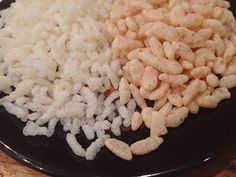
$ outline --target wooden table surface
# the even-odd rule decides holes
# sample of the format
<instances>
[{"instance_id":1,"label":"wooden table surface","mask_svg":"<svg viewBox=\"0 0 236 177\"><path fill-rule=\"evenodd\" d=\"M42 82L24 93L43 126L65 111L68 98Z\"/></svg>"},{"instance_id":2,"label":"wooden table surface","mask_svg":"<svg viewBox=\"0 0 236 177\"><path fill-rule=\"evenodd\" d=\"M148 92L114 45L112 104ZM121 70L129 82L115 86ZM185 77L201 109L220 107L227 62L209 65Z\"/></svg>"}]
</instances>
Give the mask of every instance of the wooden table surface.
<instances>
[{"instance_id":1,"label":"wooden table surface","mask_svg":"<svg viewBox=\"0 0 236 177\"><path fill-rule=\"evenodd\" d=\"M176 177L236 177L236 142L232 145L233 146L228 148L225 152L220 155L215 159L211 161L205 165L200 167L197 168L199 169L192 170L188 170L190 171L183 174L175 176ZM1 151L0 152L0 177L49 177L40 173L30 169L19 163L14 160Z\"/></svg>"}]
</instances>

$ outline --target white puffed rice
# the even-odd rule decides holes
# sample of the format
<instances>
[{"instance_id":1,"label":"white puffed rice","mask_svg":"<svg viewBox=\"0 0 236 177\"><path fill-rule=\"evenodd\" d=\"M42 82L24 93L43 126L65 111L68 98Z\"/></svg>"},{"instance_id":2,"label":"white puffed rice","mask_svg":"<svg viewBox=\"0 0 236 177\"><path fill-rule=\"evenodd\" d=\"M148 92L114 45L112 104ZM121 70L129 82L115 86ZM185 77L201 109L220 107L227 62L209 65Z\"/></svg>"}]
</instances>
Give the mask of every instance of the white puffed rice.
<instances>
[{"instance_id":1,"label":"white puffed rice","mask_svg":"<svg viewBox=\"0 0 236 177\"><path fill-rule=\"evenodd\" d=\"M23 131L24 135L29 136L44 135L49 137L53 135L56 126L58 122L63 126L63 130L68 133L66 139L73 152L77 155L90 160L94 159L97 153L104 144L106 138L105 131L109 130L113 122L112 128L117 135L120 134L120 126L122 126L122 121L117 121L118 111L126 121L135 109L135 103L131 104L130 113L124 104L122 108L114 104L119 97L119 92L111 89L117 89L121 77L123 73L121 67L122 59L116 59L112 60L112 51L111 46L112 38L105 29L105 21L108 19L113 0L105 0L95 1L91 0L81 1L71 0L65 3L63 0L42 2L29 0L18 0L8 9L1 11L1 23L0 36L0 91L9 94L0 99L0 105L4 106L7 111L27 123ZM77 141L75 136L80 133L81 126L88 140L96 139L95 141L86 151ZM110 95L106 95L106 91L113 91Z\"/></svg>"},{"instance_id":2,"label":"white puffed rice","mask_svg":"<svg viewBox=\"0 0 236 177\"><path fill-rule=\"evenodd\" d=\"M120 136L121 134L120 126L122 125L122 118L119 116L117 117L112 121L111 128L112 133L116 136Z\"/></svg>"}]
</instances>

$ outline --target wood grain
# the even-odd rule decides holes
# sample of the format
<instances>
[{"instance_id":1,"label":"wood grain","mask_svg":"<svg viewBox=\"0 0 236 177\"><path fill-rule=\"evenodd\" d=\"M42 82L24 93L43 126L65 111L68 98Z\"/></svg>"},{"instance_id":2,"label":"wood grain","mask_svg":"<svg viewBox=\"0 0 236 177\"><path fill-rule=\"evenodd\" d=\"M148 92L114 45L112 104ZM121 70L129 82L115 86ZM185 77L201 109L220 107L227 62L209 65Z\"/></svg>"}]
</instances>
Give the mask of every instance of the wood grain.
<instances>
[{"instance_id":1,"label":"wood grain","mask_svg":"<svg viewBox=\"0 0 236 177\"><path fill-rule=\"evenodd\" d=\"M47 177L46 175L40 174L40 173L30 169L31 168L26 167L23 165L14 160L10 157L5 154L4 152L0 151L0 177Z\"/></svg>"},{"instance_id":2,"label":"wood grain","mask_svg":"<svg viewBox=\"0 0 236 177\"><path fill-rule=\"evenodd\" d=\"M195 170L190 170L190 171L180 175L175 175L175 177L236 177L236 142L224 153L220 155L215 159L210 162L206 165L202 166ZM17 162L5 154L4 152L0 151L0 177L50 177L35 171Z\"/></svg>"}]
</instances>

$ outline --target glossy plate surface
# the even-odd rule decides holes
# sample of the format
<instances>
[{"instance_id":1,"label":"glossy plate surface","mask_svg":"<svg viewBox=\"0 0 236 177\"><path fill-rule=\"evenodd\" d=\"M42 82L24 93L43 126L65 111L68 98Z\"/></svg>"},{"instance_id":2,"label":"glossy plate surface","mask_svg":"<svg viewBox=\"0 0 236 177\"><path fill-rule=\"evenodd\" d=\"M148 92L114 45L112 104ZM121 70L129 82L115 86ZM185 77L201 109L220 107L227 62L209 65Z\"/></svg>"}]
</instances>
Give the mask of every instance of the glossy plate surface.
<instances>
[{"instance_id":1,"label":"glossy plate surface","mask_svg":"<svg viewBox=\"0 0 236 177\"><path fill-rule=\"evenodd\" d=\"M77 176L138 176L147 175L153 176L173 173L204 162L208 161L224 148L229 145L232 139L236 137L236 88L232 91L232 99L222 102L217 109L211 110L201 110L198 115L190 115L187 121L180 127L176 129L170 130L168 134L165 138L165 143L161 146L159 150L145 156L137 157L131 162L126 162L121 160L113 155L107 150L103 148L94 161L86 161L75 156L65 142L65 135L62 130L61 126L57 126L55 134L52 138L40 137L23 137L22 130L24 124L13 116L8 114L2 107L0 110L0 148L12 157L21 162L33 168L55 176L68 176L72 177ZM120 138L126 142L131 143L137 140L148 136L148 130L140 130L139 132L133 133L126 132ZM7 8L12 1L8 0L4 0L0 5L0 9ZM79 138L85 146L89 143L84 138L82 134ZM236 13L236 2L232 0L232 11L234 8Z\"/></svg>"}]
</instances>

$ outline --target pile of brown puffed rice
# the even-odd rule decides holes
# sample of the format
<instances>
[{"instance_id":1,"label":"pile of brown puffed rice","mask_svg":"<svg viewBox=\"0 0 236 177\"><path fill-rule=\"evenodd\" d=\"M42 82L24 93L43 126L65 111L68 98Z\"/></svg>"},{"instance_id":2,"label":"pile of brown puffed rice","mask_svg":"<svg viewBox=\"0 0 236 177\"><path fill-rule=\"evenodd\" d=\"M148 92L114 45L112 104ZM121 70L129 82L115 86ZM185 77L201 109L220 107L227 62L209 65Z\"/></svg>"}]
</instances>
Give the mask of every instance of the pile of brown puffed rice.
<instances>
[{"instance_id":1,"label":"pile of brown puffed rice","mask_svg":"<svg viewBox=\"0 0 236 177\"><path fill-rule=\"evenodd\" d=\"M113 58L124 58L124 74L119 85L120 101L122 104L126 104L132 96L142 110L141 112L134 112L132 119L132 130L136 131L144 121L146 127L150 129L150 137L140 141L136 142L130 146L123 142L115 139L110 139L106 140L106 146L116 155L126 160L132 160L132 154L137 155L142 155L157 149L163 141L161 136L167 134L167 127L177 127L182 124L187 117L189 113L197 114L200 107L205 108L216 108L220 101L225 99L229 99L231 95L228 89L236 87L236 22L232 13L229 9L230 5L229 1L219 0L121 0L115 0L110 17L106 23L108 32L115 38L112 44ZM154 107L148 107L146 100L150 100L155 102Z\"/></svg>"}]
</instances>

